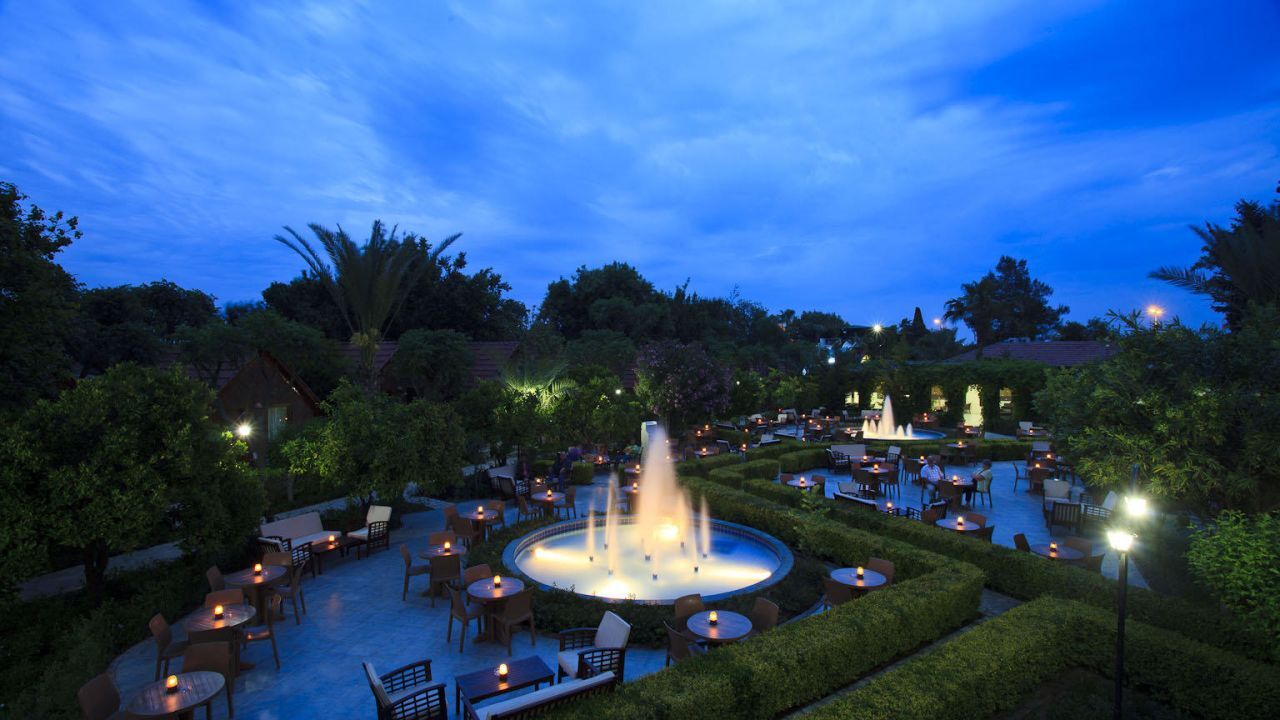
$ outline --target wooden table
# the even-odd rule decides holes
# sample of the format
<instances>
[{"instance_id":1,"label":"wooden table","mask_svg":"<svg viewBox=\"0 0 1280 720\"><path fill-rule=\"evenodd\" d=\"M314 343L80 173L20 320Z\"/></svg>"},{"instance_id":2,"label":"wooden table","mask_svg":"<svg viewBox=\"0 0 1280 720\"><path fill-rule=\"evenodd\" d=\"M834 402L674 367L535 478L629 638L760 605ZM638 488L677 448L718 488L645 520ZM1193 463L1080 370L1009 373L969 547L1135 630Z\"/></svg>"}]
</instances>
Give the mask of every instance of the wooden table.
<instances>
[{"instance_id":1,"label":"wooden table","mask_svg":"<svg viewBox=\"0 0 1280 720\"><path fill-rule=\"evenodd\" d=\"M722 644L736 641L746 636L753 629L749 618L739 613L723 610L717 610L718 621L716 625L711 625L709 619L709 611L702 611L694 614L688 618L686 626L689 631L710 643Z\"/></svg>"},{"instance_id":2,"label":"wooden table","mask_svg":"<svg viewBox=\"0 0 1280 720\"><path fill-rule=\"evenodd\" d=\"M1059 544L1056 549L1056 555L1052 554L1048 543L1043 544L1037 544L1032 546L1032 552L1043 557L1053 560L1078 561L1084 559L1084 553L1074 548Z\"/></svg>"},{"instance_id":3,"label":"wooden table","mask_svg":"<svg viewBox=\"0 0 1280 720\"><path fill-rule=\"evenodd\" d=\"M459 517L478 523L481 528L482 536L487 537L491 525L495 523L503 520L502 514L495 512L491 509L487 510L482 514L478 513L478 508L458 512Z\"/></svg>"},{"instance_id":4,"label":"wooden table","mask_svg":"<svg viewBox=\"0 0 1280 720\"><path fill-rule=\"evenodd\" d=\"M561 501L566 497L564 492L554 492L548 493L544 491L532 494L531 493L530 500L541 505L546 506L547 511L551 511L555 504Z\"/></svg>"},{"instance_id":5,"label":"wooden table","mask_svg":"<svg viewBox=\"0 0 1280 720\"><path fill-rule=\"evenodd\" d=\"M418 558L430 560L435 557L439 557L449 555L465 556L468 551L464 545L453 543L447 553L442 545L430 545L424 550L418 553Z\"/></svg>"},{"instance_id":6,"label":"wooden table","mask_svg":"<svg viewBox=\"0 0 1280 720\"><path fill-rule=\"evenodd\" d=\"M171 693L166 690L164 679L146 685L128 704L127 710L132 716L147 717L168 717L186 713L212 700L225 686L225 680L222 674L210 671L195 671L178 674L178 690Z\"/></svg>"},{"instance_id":7,"label":"wooden table","mask_svg":"<svg viewBox=\"0 0 1280 720\"><path fill-rule=\"evenodd\" d=\"M860 458L850 458L852 459L856 459L859 464L865 468L868 468L877 464L887 464L887 457L881 456L873 456L865 455Z\"/></svg>"},{"instance_id":8,"label":"wooden table","mask_svg":"<svg viewBox=\"0 0 1280 720\"><path fill-rule=\"evenodd\" d=\"M286 575L286 568L275 565L264 565L261 575L255 575L252 569L246 569L226 575L224 579L227 585L243 588L250 597L257 611L254 622L257 626L267 622L266 606L267 592L271 590L272 584Z\"/></svg>"},{"instance_id":9,"label":"wooden table","mask_svg":"<svg viewBox=\"0 0 1280 720\"><path fill-rule=\"evenodd\" d=\"M838 582L860 590L868 590L878 588L887 584L887 578L882 574L872 570L864 568L863 579L859 580L856 573L856 568L840 568L830 572L830 577Z\"/></svg>"},{"instance_id":10,"label":"wooden table","mask_svg":"<svg viewBox=\"0 0 1280 720\"><path fill-rule=\"evenodd\" d=\"M257 614L257 609L251 605L233 604L224 606L224 617L220 620L214 617L213 610L208 608L198 609L183 622L190 639L194 634L221 630L235 631L235 637L239 638L239 630L247 623L253 620ZM253 669L255 664L241 659L241 651L242 643L237 639L233 644L233 655L238 671L245 671Z\"/></svg>"},{"instance_id":11,"label":"wooden table","mask_svg":"<svg viewBox=\"0 0 1280 720\"><path fill-rule=\"evenodd\" d=\"M463 697L470 703L476 703L486 699L532 686L536 691L542 683L553 683L555 674L540 657L534 656L507 661L508 675L505 680L500 680L497 675L497 668L495 667L455 676L455 707L461 714Z\"/></svg>"},{"instance_id":12,"label":"wooden table","mask_svg":"<svg viewBox=\"0 0 1280 720\"><path fill-rule=\"evenodd\" d=\"M365 541L344 535L336 536L333 542L325 541L311 544L311 553L316 562L316 574L323 575L323 565L322 558L334 552L338 552L340 557L346 557L350 549L363 543Z\"/></svg>"},{"instance_id":13,"label":"wooden table","mask_svg":"<svg viewBox=\"0 0 1280 720\"><path fill-rule=\"evenodd\" d=\"M812 489L818 485L814 482L806 479L793 479L787 481L787 485L807 491Z\"/></svg>"},{"instance_id":14,"label":"wooden table","mask_svg":"<svg viewBox=\"0 0 1280 720\"><path fill-rule=\"evenodd\" d=\"M512 577L503 578L501 587L494 587L493 578L490 577L475 581L466 588L469 596L486 605L486 613L491 614L499 608L504 600L522 591L526 587L520 579ZM494 622L485 622L484 634L476 638L477 643L483 639L494 639Z\"/></svg>"},{"instance_id":15,"label":"wooden table","mask_svg":"<svg viewBox=\"0 0 1280 720\"><path fill-rule=\"evenodd\" d=\"M972 521L964 523L963 526L957 526L955 518L946 518L935 521L935 525L939 527L961 533L975 532L982 529L982 525Z\"/></svg>"}]
</instances>

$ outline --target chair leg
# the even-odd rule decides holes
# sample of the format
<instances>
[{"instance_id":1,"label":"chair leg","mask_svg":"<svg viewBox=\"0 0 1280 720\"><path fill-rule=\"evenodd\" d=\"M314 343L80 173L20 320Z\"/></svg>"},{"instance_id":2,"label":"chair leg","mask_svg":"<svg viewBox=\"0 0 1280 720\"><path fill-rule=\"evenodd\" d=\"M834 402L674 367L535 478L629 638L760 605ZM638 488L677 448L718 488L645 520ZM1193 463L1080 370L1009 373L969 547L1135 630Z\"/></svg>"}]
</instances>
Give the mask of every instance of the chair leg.
<instances>
[{"instance_id":1,"label":"chair leg","mask_svg":"<svg viewBox=\"0 0 1280 720\"><path fill-rule=\"evenodd\" d=\"M407 571L406 571L403 582L402 593L402 602L406 600L409 582L409 576Z\"/></svg>"},{"instance_id":2,"label":"chair leg","mask_svg":"<svg viewBox=\"0 0 1280 720\"><path fill-rule=\"evenodd\" d=\"M161 657L157 656L155 667L155 675L154 679L158 681L161 677L161 669L163 661Z\"/></svg>"},{"instance_id":3,"label":"chair leg","mask_svg":"<svg viewBox=\"0 0 1280 720\"><path fill-rule=\"evenodd\" d=\"M280 668L280 663L277 644L274 631L271 636L271 641L273 656L276 667L278 671Z\"/></svg>"},{"instance_id":4,"label":"chair leg","mask_svg":"<svg viewBox=\"0 0 1280 720\"><path fill-rule=\"evenodd\" d=\"M530 634L531 646L536 646L536 627L535 622L532 616L531 616L529 621L530 625Z\"/></svg>"},{"instance_id":5,"label":"chair leg","mask_svg":"<svg viewBox=\"0 0 1280 720\"><path fill-rule=\"evenodd\" d=\"M298 601L297 592L291 598L294 611L295 619L295 625L300 625L300 618Z\"/></svg>"},{"instance_id":6,"label":"chair leg","mask_svg":"<svg viewBox=\"0 0 1280 720\"><path fill-rule=\"evenodd\" d=\"M460 655L464 650L466 632L469 625L469 621L462 621L462 626L460 636L459 649Z\"/></svg>"}]
</instances>

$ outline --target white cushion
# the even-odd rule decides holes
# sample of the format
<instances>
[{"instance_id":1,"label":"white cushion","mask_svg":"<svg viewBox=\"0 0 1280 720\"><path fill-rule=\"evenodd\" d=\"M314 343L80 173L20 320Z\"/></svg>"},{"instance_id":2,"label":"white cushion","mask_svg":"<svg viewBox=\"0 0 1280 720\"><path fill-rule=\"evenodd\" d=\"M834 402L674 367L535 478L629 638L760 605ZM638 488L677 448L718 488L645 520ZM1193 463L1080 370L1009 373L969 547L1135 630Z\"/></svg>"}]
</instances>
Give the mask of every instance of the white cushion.
<instances>
[{"instance_id":1,"label":"white cushion","mask_svg":"<svg viewBox=\"0 0 1280 720\"><path fill-rule=\"evenodd\" d=\"M391 701L376 671L370 663L364 661L363 666L367 676L368 681L380 707L390 707Z\"/></svg>"},{"instance_id":2,"label":"white cushion","mask_svg":"<svg viewBox=\"0 0 1280 720\"><path fill-rule=\"evenodd\" d=\"M353 530L347 533L348 536L367 541L369 530L368 526L357 530Z\"/></svg>"},{"instance_id":3,"label":"white cushion","mask_svg":"<svg viewBox=\"0 0 1280 720\"><path fill-rule=\"evenodd\" d=\"M309 512L304 514L262 524L259 531L262 536L278 536L290 539L295 547L307 541L301 538L315 536L326 535L318 512Z\"/></svg>"},{"instance_id":4,"label":"white cushion","mask_svg":"<svg viewBox=\"0 0 1280 720\"><path fill-rule=\"evenodd\" d=\"M388 522L391 520L392 510L391 506L371 505L367 511L366 520L366 524L370 525L375 522Z\"/></svg>"},{"instance_id":5,"label":"white cushion","mask_svg":"<svg viewBox=\"0 0 1280 720\"><path fill-rule=\"evenodd\" d=\"M294 538L292 541L293 547L299 547L305 543L310 542L319 545L327 542L330 535L337 537L341 536L341 533L329 531L322 531Z\"/></svg>"},{"instance_id":6,"label":"white cushion","mask_svg":"<svg viewBox=\"0 0 1280 720\"><path fill-rule=\"evenodd\" d=\"M579 664L579 654L584 648L560 651L557 656L559 666L569 678L576 678Z\"/></svg>"},{"instance_id":7,"label":"white cushion","mask_svg":"<svg viewBox=\"0 0 1280 720\"><path fill-rule=\"evenodd\" d=\"M628 642L631 626L625 621L611 611L606 611L599 625L593 642L595 647L609 649L624 648Z\"/></svg>"},{"instance_id":8,"label":"white cushion","mask_svg":"<svg viewBox=\"0 0 1280 720\"><path fill-rule=\"evenodd\" d=\"M1113 491L1109 491L1102 504L1102 507L1109 511L1114 511L1117 501L1117 494Z\"/></svg>"},{"instance_id":9,"label":"white cushion","mask_svg":"<svg viewBox=\"0 0 1280 720\"><path fill-rule=\"evenodd\" d=\"M1068 498L1070 495L1071 484L1067 481L1058 479L1046 479L1044 482L1044 496L1046 499L1051 498Z\"/></svg>"},{"instance_id":10,"label":"white cushion","mask_svg":"<svg viewBox=\"0 0 1280 720\"><path fill-rule=\"evenodd\" d=\"M605 672L591 678L580 680L573 680L550 686L533 692L508 699L476 710L479 720L488 720L497 715L508 714L540 703L585 691L612 682L614 677L614 672Z\"/></svg>"}]
</instances>

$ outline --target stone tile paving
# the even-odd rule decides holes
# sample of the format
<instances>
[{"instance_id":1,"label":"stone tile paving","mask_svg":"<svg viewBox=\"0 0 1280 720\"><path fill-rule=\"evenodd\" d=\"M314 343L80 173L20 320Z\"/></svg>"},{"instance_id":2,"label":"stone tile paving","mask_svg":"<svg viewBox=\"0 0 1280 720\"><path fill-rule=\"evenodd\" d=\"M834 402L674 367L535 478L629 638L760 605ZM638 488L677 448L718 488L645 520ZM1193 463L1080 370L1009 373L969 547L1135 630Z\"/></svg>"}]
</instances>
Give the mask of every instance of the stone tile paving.
<instances>
[{"instance_id":1,"label":"stone tile paving","mask_svg":"<svg viewBox=\"0 0 1280 720\"><path fill-rule=\"evenodd\" d=\"M391 551L379 550L369 558L327 559L323 575L303 582L308 611L299 626L294 624L291 607L286 603L287 620L277 624L281 670L275 670L268 643L255 643L248 648L246 658L257 666L238 677L234 690L235 717L257 720L376 717L373 699L360 663L369 660L380 673L416 660L431 658L434 680L445 683L450 712L454 712L454 675L495 666L508 658L505 647L494 643L473 643L474 623L463 654L458 654L458 623L454 623L453 642L445 642L448 600L437 599L435 608L419 593L427 587L425 577L412 578L407 602L400 599L404 565L397 546L406 542L414 553L426 545L425 535L444 526L439 510L405 516L405 527L393 532ZM125 703L153 678L155 646L149 639L131 648L114 662L111 669ZM536 648L530 647L528 633L517 634L512 647L515 658L537 653L554 671L559 641L543 633L564 628L540 628ZM629 681L663 668L664 650L632 648L628 651L626 674ZM227 717L224 700L215 705L214 717Z\"/></svg>"}]
</instances>

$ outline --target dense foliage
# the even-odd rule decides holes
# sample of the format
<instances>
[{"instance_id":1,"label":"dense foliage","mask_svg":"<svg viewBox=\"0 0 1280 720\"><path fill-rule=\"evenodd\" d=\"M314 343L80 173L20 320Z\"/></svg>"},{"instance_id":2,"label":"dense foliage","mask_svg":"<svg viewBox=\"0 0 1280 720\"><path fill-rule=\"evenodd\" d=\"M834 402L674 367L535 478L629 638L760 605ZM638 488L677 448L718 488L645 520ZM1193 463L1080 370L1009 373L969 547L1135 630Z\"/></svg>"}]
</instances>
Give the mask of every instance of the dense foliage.
<instances>
[{"instance_id":1,"label":"dense foliage","mask_svg":"<svg viewBox=\"0 0 1280 720\"><path fill-rule=\"evenodd\" d=\"M1228 511L1219 515L1214 523L1194 535L1186 558L1196 577L1209 587L1221 602L1248 623L1270 634L1280 654L1280 514L1260 514L1251 518L1243 513Z\"/></svg>"},{"instance_id":2,"label":"dense foliage","mask_svg":"<svg viewBox=\"0 0 1280 720\"><path fill-rule=\"evenodd\" d=\"M971 328L979 347L1013 338L1040 338L1049 334L1069 310L1066 306L1052 307L1047 300L1053 291L1046 283L1031 278L1026 261L1002 255L993 272L988 272L982 279L962 285L962 295L947 302L946 317L950 320L963 322Z\"/></svg>"},{"instance_id":3,"label":"dense foliage","mask_svg":"<svg viewBox=\"0 0 1280 720\"><path fill-rule=\"evenodd\" d=\"M637 393L648 411L657 415L671 432L680 433L691 423L714 417L728 409L731 379L728 370L714 361L698 343L684 344L668 341L650 345L642 351L638 360L637 377Z\"/></svg>"}]
</instances>

